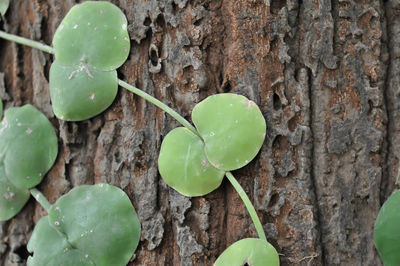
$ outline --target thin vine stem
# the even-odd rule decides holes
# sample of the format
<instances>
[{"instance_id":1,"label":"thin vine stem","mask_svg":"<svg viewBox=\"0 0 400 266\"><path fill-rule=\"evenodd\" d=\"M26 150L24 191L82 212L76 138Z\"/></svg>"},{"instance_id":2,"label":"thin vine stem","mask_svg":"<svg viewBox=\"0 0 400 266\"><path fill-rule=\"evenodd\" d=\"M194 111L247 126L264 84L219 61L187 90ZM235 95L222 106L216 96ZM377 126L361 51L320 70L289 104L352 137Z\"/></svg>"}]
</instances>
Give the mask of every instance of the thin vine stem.
<instances>
[{"instance_id":1,"label":"thin vine stem","mask_svg":"<svg viewBox=\"0 0 400 266\"><path fill-rule=\"evenodd\" d=\"M160 101L152 96L141 90L121 80L118 80L119 85L157 106L169 114L184 126L200 137L199 133L197 131L187 120L165 104ZM29 46L54 55L54 51L53 47L25 38L10 34L6 33L7 32L0 31L0 38L3 38L7 40L13 41L17 43Z\"/></svg>"},{"instance_id":2,"label":"thin vine stem","mask_svg":"<svg viewBox=\"0 0 400 266\"><path fill-rule=\"evenodd\" d=\"M242 187L235 178L232 174L231 172L226 172L225 174L228 179L239 195L244 203L246 207L255 226L255 228L258 234L260 239L267 240L266 236L261 223L253 205L245 192Z\"/></svg>"},{"instance_id":3,"label":"thin vine stem","mask_svg":"<svg viewBox=\"0 0 400 266\"><path fill-rule=\"evenodd\" d=\"M130 91L135 94L152 103L160 108L170 115L174 118L185 127L200 137L200 136L196 129L183 117L171 108L169 107L165 104L152 96L141 90L121 80L118 80L119 85Z\"/></svg>"},{"instance_id":4,"label":"thin vine stem","mask_svg":"<svg viewBox=\"0 0 400 266\"><path fill-rule=\"evenodd\" d=\"M31 194L42 207L48 212L51 207L51 205L46 198L38 189L34 188L33 188L29 190Z\"/></svg>"},{"instance_id":5,"label":"thin vine stem","mask_svg":"<svg viewBox=\"0 0 400 266\"><path fill-rule=\"evenodd\" d=\"M201 137L195 128L183 117L171 108L157 99L143 91L121 80L118 80L119 85L157 106L163 110L174 118L185 127L191 131L198 136ZM255 210L255 209L247 195L235 178L230 172L226 172L226 176L233 186L238 193L245 205L252 219L259 237L260 238L266 240L266 237L260 221ZM7 33L3 31L0 31L0 38L2 38L11 41L34 48L35 48L47 53L54 54L54 48L36 41L25 38ZM51 205L40 191L34 188L29 191L47 212L51 206Z\"/></svg>"},{"instance_id":6,"label":"thin vine stem","mask_svg":"<svg viewBox=\"0 0 400 266\"><path fill-rule=\"evenodd\" d=\"M2 38L11 41L38 49L45 52L52 54L54 54L54 50L53 47L43 44L39 42L35 41L25 38L11 34L7 33L3 31L0 31L0 38Z\"/></svg>"}]
</instances>

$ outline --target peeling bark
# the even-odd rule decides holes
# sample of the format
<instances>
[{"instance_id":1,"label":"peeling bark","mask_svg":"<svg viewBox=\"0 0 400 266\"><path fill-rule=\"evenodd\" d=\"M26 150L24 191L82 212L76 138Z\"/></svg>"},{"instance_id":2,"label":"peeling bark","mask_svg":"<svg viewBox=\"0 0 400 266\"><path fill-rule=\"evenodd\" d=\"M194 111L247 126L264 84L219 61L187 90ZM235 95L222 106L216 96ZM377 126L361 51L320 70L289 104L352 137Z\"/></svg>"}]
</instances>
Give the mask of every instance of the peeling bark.
<instances>
[{"instance_id":1,"label":"peeling bark","mask_svg":"<svg viewBox=\"0 0 400 266\"><path fill-rule=\"evenodd\" d=\"M189 119L193 106L209 95L225 92L239 93L255 101L260 107L267 122L267 137L260 153L248 166L234 173L254 203L268 238L281 255L281 265L382 265L373 243L373 225L381 204L393 190L400 187L399 167L400 157L400 93L400 4L398 0L378 1L356 0L136 0L111 1L121 8L127 16L132 47L128 60L119 70L119 77L163 101ZM179 124L154 106L121 88L112 106L95 118L77 123L58 121L52 112L48 87L48 75L53 56L0 39L0 78L0 96L8 107L32 103L51 120L59 136L59 155L55 165L39 187L52 203L74 186L104 182L120 187L129 195L142 223L141 242L129 265L211 265L225 248L241 238L256 236L255 228L239 197L226 180L219 189L204 197L186 198L167 186L160 177L157 168L158 153L162 138ZM57 26L75 1L32 1L14 0L0 26L8 32L50 44ZM46 212L31 199L22 212L10 221L0 223L0 265L25 265L27 256L26 245L35 224Z\"/></svg>"}]
</instances>

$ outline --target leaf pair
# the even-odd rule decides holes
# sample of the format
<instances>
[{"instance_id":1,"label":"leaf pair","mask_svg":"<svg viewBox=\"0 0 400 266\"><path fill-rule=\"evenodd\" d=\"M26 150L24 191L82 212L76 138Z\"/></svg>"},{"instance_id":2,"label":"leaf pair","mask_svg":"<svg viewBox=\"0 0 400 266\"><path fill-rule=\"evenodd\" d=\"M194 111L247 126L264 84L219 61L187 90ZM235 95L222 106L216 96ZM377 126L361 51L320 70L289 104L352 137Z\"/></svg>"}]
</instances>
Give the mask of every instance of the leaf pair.
<instances>
[{"instance_id":1,"label":"leaf pair","mask_svg":"<svg viewBox=\"0 0 400 266\"><path fill-rule=\"evenodd\" d=\"M28 244L28 251L33 252L33 256L28 258L28 265L36 266L47 265L121 265L126 265L137 247L140 236L140 223L136 213L127 195L119 188L105 184L87 185L75 188L62 197L50 208L48 216L41 218L35 228Z\"/></svg>"},{"instance_id":2,"label":"leaf pair","mask_svg":"<svg viewBox=\"0 0 400 266\"><path fill-rule=\"evenodd\" d=\"M210 96L195 106L192 113L192 119L198 131L199 136L182 127L172 130L163 141L158 161L160 174L166 183L182 194L188 196L198 196L207 194L219 187L226 171L230 171L243 167L253 159L259 151L265 138L266 128L264 117L256 104L243 96L228 93Z\"/></svg>"},{"instance_id":3,"label":"leaf pair","mask_svg":"<svg viewBox=\"0 0 400 266\"><path fill-rule=\"evenodd\" d=\"M127 29L127 22L126 18L120 9L111 3L99 1L98 2L88 1L72 7L57 29L53 39L53 43L56 59L50 68L50 92L54 113L59 119L70 121L79 121L87 119L100 113L110 106L116 96L118 88L118 81L116 69L124 63L129 55L130 41Z\"/></svg>"},{"instance_id":4,"label":"leaf pair","mask_svg":"<svg viewBox=\"0 0 400 266\"><path fill-rule=\"evenodd\" d=\"M9 108L5 113L5 116L0 126L0 220L7 220L11 218L19 212L29 198L29 189L40 183L46 173L52 166L56 158L58 150L57 139L53 126L43 114L34 107L30 105L26 105L22 107Z\"/></svg>"}]
</instances>

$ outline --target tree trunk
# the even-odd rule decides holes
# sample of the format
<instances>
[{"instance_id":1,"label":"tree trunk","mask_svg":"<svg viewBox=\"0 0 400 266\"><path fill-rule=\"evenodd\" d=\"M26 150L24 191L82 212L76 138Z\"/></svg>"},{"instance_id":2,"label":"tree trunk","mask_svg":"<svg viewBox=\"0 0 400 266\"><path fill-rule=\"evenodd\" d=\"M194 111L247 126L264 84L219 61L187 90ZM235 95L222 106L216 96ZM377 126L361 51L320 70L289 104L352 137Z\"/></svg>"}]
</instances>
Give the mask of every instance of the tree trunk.
<instances>
[{"instance_id":1,"label":"tree trunk","mask_svg":"<svg viewBox=\"0 0 400 266\"><path fill-rule=\"evenodd\" d=\"M400 183L400 1L336 0L121 0L112 2L121 8L127 16L132 47L129 59L119 70L119 77L163 101L189 119L194 104L215 93L232 92L247 96L259 105L267 122L267 137L260 153L250 164L234 173L254 203L269 240L279 252L281 265L382 265L373 243L373 225L381 204ZM121 88L112 106L99 116L83 122L74 123L57 120L52 112L48 86L48 77L52 56L37 50L0 40L0 95L8 107L32 103L49 117L59 135L59 154L55 165L39 186L51 203L75 186L104 182L120 187L129 195L142 223L141 241L130 265L211 265L226 247L240 239L257 235L247 212L239 197L227 180L215 191L203 197L189 198L180 195L164 183L156 168L161 139L179 124L159 109ZM76 1L34 0L13 0L1 26L8 32L50 44L57 26ZM46 212L32 199L13 220L0 223L0 265L25 265L28 254L26 246L35 224Z\"/></svg>"}]
</instances>

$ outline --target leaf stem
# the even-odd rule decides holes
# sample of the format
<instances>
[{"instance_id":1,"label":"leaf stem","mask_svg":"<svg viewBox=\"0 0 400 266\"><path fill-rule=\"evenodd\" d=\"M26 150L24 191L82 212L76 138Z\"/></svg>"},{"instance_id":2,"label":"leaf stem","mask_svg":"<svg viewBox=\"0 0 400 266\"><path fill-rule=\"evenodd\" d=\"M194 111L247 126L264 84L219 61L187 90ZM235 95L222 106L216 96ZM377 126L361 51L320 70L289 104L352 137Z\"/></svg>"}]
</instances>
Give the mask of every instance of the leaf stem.
<instances>
[{"instance_id":1,"label":"leaf stem","mask_svg":"<svg viewBox=\"0 0 400 266\"><path fill-rule=\"evenodd\" d=\"M196 129L183 117L171 108L169 107L165 104L152 96L141 90L121 80L118 80L119 85L130 91L135 94L152 103L160 108L170 115L174 118L185 127L191 131L195 134L200 137L200 136Z\"/></svg>"},{"instance_id":2,"label":"leaf stem","mask_svg":"<svg viewBox=\"0 0 400 266\"><path fill-rule=\"evenodd\" d=\"M233 186L241 198L244 203L246 207L255 226L255 227L260 239L268 240L267 239L261 223L253 205L245 192L242 187L235 178L232 174L231 172L225 172L226 176Z\"/></svg>"},{"instance_id":3,"label":"leaf stem","mask_svg":"<svg viewBox=\"0 0 400 266\"><path fill-rule=\"evenodd\" d=\"M35 41L25 38L11 34L7 33L3 31L0 31L0 38L2 38L11 41L21 44L29 46L51 54L54 54L54 50L53 47L43 44L40 42Z\"/></svg>"},{"instance_id":4,"label":"leaf stem","mask_svg":"<svg viewBox=\"0 0 400 266\"><path fill-rule=\"evenodd\" d=\"M183 117L171 108L162 102L152 96L141 90L121 80L118 80L119 85L157 106L163 110L174 118L185 127L191 131L198 136L201 137L195 128ZM229 180L236 190L244 203L252 219L258 234L260 238L266 240L266 237L260 221L254 208L254 207L243 189L231 173L227 171L226 175ZM10 34L0 30L0 38L4 39L35 48L47 53L54 54L54 48L36 41ZM51 206L51 205L40 191L34 188L29 191L47 212Z\"/></svg>"},{"instance_id":5,"label":"leaf stem","mask_svg":"<svg viewBox=\"0 0 400 266\"><path fill-rule=\"evenodd\" d=\"M143 91L119 79L118 83L121 86L139 96L152 103L160 108L169 114L184 126L200 137L196 129L184 118L175 111L157 99ZM43 44L39 42L7 33L3 31L0 31L0 38L3 38L7 40L32 47L51 54L54 54L54 50L53 47Z\"/></svg>"},{"instance_id":6,"label":"leaf stem","mask_svg":"<svg viewBox=\"0 0 400 266\"><path fill-rule=\"evenodd\" d=\"M31 194L42 207L43 207L48 213L51 206L51 205L46 198L38 189L34 188L33 188L29 190Z\"/></svg>"}]
</instances>

